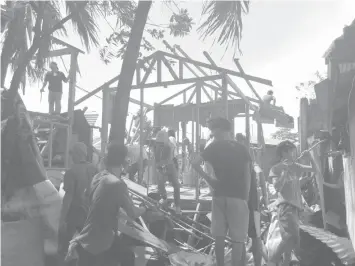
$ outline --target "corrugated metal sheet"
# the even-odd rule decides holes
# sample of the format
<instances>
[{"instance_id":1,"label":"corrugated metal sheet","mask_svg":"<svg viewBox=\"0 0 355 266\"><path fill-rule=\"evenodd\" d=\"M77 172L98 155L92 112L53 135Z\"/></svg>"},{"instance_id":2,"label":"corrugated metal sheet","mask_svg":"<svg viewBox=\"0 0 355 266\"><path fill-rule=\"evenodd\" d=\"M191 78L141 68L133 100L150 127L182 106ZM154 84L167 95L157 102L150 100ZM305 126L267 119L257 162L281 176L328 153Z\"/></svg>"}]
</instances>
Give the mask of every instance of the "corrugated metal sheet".
<instances>
[{"instance_id":1,"label":"corrugated metal sheet","mask_svg":"<svg viewBox=\"0 0 355 266\"><path fill-rule=\"evenodd\" d=\"M95 126L97 120L99 116L99 114L95 113L85 113L84 115L86 119L90 126Z\"/></svg>"},{"instance_id":2,"label":"corrugated metal sheet","mask_svg":"<svg viewBox=\"0 0 355 266\"><path fill-rule=\"evenodd\" d=\"M347 265L351 265L355 263L355 253L354 249L350 240L346 238L339 237L333 234L322 229L311 226L305 225L300 225L300 229L306 232L326 245L334 251L342 262L343 264Z\"/></svg>"}]
</instances>

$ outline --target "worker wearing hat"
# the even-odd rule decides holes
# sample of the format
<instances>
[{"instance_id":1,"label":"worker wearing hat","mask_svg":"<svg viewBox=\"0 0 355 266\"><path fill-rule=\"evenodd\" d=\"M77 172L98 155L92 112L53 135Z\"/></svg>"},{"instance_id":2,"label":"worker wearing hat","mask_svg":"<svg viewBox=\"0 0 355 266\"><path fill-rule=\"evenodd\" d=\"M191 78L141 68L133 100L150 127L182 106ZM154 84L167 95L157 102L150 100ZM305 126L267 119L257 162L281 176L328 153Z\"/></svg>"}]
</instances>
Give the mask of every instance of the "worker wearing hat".
<instances>
[{"instance_id":1,"label":"worker wearing hat","mask_svg":"<svg viewBox=\"0 0 355 266\"><path fill-rule=\"evenodd\" d=\"M180 205L180 185L178 179L178 171L174 163L174 150L170 144L168 132L164 129L159 131L156 135L155 140L155 150L154 148L156 166L158 170L158 189L165 203L167 199L167 195L165 185L166 179L171 183L174 189L174 201L177 214L181 212Z\"/></svg>"}]
</instances>

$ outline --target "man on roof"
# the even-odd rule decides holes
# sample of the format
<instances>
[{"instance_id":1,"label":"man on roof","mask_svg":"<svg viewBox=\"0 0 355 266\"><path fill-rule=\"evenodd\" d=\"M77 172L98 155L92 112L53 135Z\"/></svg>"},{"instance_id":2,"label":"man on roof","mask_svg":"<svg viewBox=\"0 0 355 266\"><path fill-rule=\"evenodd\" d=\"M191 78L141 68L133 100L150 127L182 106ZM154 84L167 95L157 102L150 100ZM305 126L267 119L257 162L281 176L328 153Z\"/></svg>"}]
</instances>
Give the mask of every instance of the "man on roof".
<instances>
[{"instance_id":1,"label":"man on roof","mask_svg":"<svg viewBox=\"0 0 355 266\"><path fill-rule=\"evenodd\" d=\"M263 102L270 105L273 104L271 105L276 105L276 99L273 94L273 91L271 90L269 90L265 96L264 95L262 99L263 101Z\"/></svg>"},{"instance_id":2,"label":"man on roof","mask_svg":"<svg viewBox=\"0 0 355 266\"><path fill-rule=\"evenodd\" d=\"M43 86L42 85L41 93L43 93L45 88L48 83L48 88L49 94L48 92L49 113L52 114L60 114L61 112L62 89L62 82L63 82L67 83L69 78L65 76L63 72L59 71L59 69L56 63L51 61L50 66L51 71L47 73L46 73Z\"/></svg>"}]
</instances>

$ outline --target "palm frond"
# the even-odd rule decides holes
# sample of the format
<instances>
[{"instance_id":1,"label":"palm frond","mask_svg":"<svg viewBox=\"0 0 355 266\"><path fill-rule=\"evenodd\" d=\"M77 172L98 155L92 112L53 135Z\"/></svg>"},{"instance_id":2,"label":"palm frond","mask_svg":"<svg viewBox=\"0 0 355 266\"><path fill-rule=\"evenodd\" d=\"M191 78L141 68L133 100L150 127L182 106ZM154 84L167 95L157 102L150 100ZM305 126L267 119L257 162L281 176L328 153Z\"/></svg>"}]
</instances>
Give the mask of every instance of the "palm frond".
<instances>
[{"instance_id":1,"label":"palm frond","mask_svg":"<svg viewBox=\"0 0 355 266\"><path fill-rule=\"evenodd\" d=\"M203 8L202 17L206 17L203 23L199 26L198 31L203 39L212 36L217 33L218 37L214 36L214 40L223 45L226 45L226 50L230 45L234 45L240 50L240 42L242 35L243 23L242 19L243 15L249 13L249 1L209 1L204 4Z\"/></svg>"},{"instance_id":2,"label":"palm frond","mask_svg":"<svg viewBox=\"0 0 355 266\"><path fill-rule=\"evenodd\" d=\"M98 14L93 11L93 8L90 8L90 5L87 5L89 1L66 1L67 12L68 14L75 13L71 21L74 28L76 30L85 46L89 52L92 45L97 46L99 45L98 31L98 27L95 19Z\"/></svg>"}]
</instances>

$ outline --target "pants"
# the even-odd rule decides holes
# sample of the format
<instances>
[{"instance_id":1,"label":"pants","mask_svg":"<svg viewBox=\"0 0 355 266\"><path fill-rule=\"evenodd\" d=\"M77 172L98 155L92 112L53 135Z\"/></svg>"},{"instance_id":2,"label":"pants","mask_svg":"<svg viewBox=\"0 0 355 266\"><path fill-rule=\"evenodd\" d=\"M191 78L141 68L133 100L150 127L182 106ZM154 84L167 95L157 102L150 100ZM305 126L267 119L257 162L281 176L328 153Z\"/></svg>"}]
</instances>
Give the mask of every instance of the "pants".
<instances>
[{"instance_id":1,"label":"pants","mask_svg":"<svg viewBox=\"0 0 355 266\"><path fill-rule=\"evenodd\" d=\"M175 206L180 206L180 184L178 178L178 173L176 168L174 164L170 164L165 166L165 168L162 168L158 169L159 174L158 177L158 190L163 199L167 199L167 194L165 186L166 178L166 176L169 182L170 182L174 189L174 198Z\"/></svg>"},{"instance_id":2,"label":"pants","mask_svg":"<svg viewBox=\"0 0 355 266\"><path fill-rule=\"evenodd\" d=\"M62 92L57 92L49 91L48 97L49 107L49 113L52 114L60 114L61 112L61 106Z\"/></svg>"},{"instance_id":3,"label":"pants","mask_svg":"<svg viewBox=\"0 0 355 266\"><path fill-rule=\"evenodd\" d=\"M59 261L58 265L72 265L72 263L71 262L67 263L64 263L64 259L67 253L69 245L69 243L72 239L76 231L80 232L82 229L82 225L81 227L68 224L67 225L64 231L60 231L59 233L58 240L58 259Z\"/></svg>"},{"instance_id":4,"label":"pants","mask_svg":"<svg viewBox=\"0 0 355 266\"><path fill-rule=\"evenodd\" d=\"M134 181L134 178L137 173L138 173L139 176L139 161L135 163L130 166L127 172L128 172L129 176L129 179L132 181ZM147 166L148 165L148 161L149 160L145 159L143 161L143 173L144 171L144 170ZM140 181L141 181L141 180L137 180ZM137 178L139 179L139 177Z\"/></svg>"},{"instance_id":5,"label":"pants","mask_svg":"<svg viewBox=\"0 0 355 266\"><path fill-rule=\"evenodd\" d=\"M249 218L249 211L247 201L236 198L224 197L213 197L212 204L212 211L211 232L214 237L226 236L229 231L229 235L233 242L242 243L246 241L248 232Z\"/></svg>"},{"instance_id":6,"label":"pants","mask_svg":"<svg viewBox=\"0 0 355 266\"><path fill-rule=\"evenodd\" d=\"M78 257L77 266L117 266L120 262L120 266L133 266L135 263L135 255L131 247L135 245L135 240L131 241L126 237L122 234L116 237L114 242L109 250L96 255L91 254L85 250L78 244L77 250L79 258Z\"/></svg>"}]
</instances>

